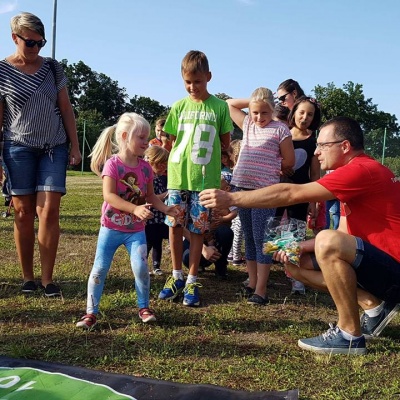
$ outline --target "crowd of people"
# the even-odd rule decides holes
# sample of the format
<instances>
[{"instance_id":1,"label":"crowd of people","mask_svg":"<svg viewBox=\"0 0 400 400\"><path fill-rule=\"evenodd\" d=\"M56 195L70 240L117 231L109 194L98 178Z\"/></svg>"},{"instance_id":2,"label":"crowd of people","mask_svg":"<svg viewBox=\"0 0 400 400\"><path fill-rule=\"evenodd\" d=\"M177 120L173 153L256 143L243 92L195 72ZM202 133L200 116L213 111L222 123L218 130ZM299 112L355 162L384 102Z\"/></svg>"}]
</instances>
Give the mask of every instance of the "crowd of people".
<instances>
[{"instance_id":1,"label":"crowd of people","mask_svg":"<svg viewBox=\"0 0 400 400\"><path fill-rule=\"evenodd\" d=\"M213 263L216 279L228 279L228 262L238 265L245 263L248 277L240 288L240 293L252 307L268 305L267 285L272 263L280 263L292 283L292 293L304 294L307 287L329 292L337 308L338 322L320 336L298 340L300 348L322 353L365 354L367 338L378 336L400 309L400 184L391 171L364 153L364 135L359 124L350 118L341 115L321 125L321 110L317 100L306 95L297 81L289 79L280 84L276 93L265 87L256 88L250 97L222 100L208 92L207 85L212 76L206 55L199 51L189 51L181 62L181 74L188 96L174 103L167 116L156 121L154 139L150 140L150 123L136 113L123 113L115 125L103 130L91 154L91 170L102 178L104 200L94 263L88 279L86 312L75 326L89 330L95 325L106 278L116 251L123 244L129 253L134 278L139 318L145 323L156 321L156 313L150 306L150 275L165 275L169 270L162 263L163 240L169 240L173 268L157 298L163 302L183 297L183 306L196 307L201 304L199 270L209 268ZM60 233L59 214L61 197L66 193L66 170L68 164L77 165L81 160L74 115L68 96L66 76L57 60L38 56L46 42L44 27L40 19L29 13L21 13L11 19L12 40L16 43L16 52L0 62L0 117L3 144L2 154L8 189L14 205L14 235L23 279L22 292L31 293L42 287L47 297L61 296L61 289L52 280ZM284 249L267 254L263 247L267 222L273 219L306 221L315 236L299 243L299 262L295 264ZM41 265L40 285L35 282L33 263L34 247L37 239ZM234 122L243 132L243 139L230 142ZM35 240L34 221L37 215L39 229ZM151 252L152 268L147 266Z\"/></svg>"}]
</instances>

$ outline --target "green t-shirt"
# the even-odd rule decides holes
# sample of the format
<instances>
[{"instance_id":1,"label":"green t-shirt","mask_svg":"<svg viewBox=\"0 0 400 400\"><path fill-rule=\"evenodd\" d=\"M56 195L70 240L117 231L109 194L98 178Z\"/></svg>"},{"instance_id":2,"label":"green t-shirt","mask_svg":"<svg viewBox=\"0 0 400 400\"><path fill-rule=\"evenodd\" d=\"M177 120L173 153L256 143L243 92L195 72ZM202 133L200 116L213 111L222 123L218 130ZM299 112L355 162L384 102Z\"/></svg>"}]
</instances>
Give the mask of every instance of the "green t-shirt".
<instances>
[{"instance_id":1,"label":"green t-shirt","mask_svg":"<svg viewBox=\"0 0 400 400\"><path fill-rule=\"evenodd\" d=\"M174 103L164 126L164 131L176 137L176 139L170 154L168 164L168 189L199 191L208 188L220 188L221 162L221 147L220 136L233 130L233 125L229 114L229 110L226 102L211 95L204 102L194 102L188 97Z\"/></svg>"}]
</instances>

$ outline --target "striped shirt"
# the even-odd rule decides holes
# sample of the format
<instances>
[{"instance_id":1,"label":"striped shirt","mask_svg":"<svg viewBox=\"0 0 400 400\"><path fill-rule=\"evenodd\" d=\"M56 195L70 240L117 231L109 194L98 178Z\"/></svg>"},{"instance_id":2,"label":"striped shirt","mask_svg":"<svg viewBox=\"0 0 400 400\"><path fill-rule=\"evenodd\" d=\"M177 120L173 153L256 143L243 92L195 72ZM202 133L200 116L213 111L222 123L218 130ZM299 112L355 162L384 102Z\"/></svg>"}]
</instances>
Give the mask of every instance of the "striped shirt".
<instances>
[{"instance_id":1,"label":"striped shirt","mask_svg":"<svg viewBox=\"0 0 400 400\"><path fill-rule=\"evenodd\" d=\"M241 144L241 148L238 160L233 172L232 185L248 189L256 189L272 185L280 181L281 161L280 145L282 141L291 136L289 129L284 123L276 121L272 121L266 126L262 128L253 123L248 115L246 115L243 124L243 138Z\"/></svg>"},{"instance_id":2,"label":"striped shirt","mask_svg":"<svg viewBox=\"0 0 400 400\"><path fill-rule=\"evenodd\" d=\"M53 61L56 73L56 80L47 59L43 57L43 64L35 74L27 74L21 71L6 60L0 61L0 101L4 103L3 126L4 140L11 140L29 147L50 149L67 141L67 136L63 125L60 111L57 105L57 93L66 85L67 80L62 67L57 61Z\"/></svg>"}]
</instances>

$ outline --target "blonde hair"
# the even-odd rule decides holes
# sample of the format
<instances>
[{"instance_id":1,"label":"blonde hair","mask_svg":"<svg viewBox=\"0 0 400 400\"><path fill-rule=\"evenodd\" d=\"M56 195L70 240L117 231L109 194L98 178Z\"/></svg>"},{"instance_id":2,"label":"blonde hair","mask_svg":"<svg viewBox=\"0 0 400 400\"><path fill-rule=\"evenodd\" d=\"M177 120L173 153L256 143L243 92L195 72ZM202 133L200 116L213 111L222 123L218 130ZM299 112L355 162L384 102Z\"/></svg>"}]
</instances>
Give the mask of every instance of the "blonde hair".
<instances>
[{"instance_id":1,"label":"blonde hair","mask_svg":"<svg viewBox=\"0 0 400 400\"><path fill-rule=\"evenodd\" d=\"M209 65L208 60L205 54L201 51L191 50L185 56L182 61L181 66L181 73L195 73L199 72L204 73L209 73Z\"/></svg>"},{"instance_id":2,"label":"blonde hair","mask_svg":"<svg viewBox=\"0 0 400 400\"><path fill-rule=\"evenodd\" d=\"M158 165L164 163L166 164L168 162L169 152L164 148L163 147L154 145L146 149L145 154L144 152L145 160L151 165Z\"/></svg>"},{"instance_id":3,"label":"blonde hair","mask_svg":"<svg viewBox=\"0 0 400 400\"><path fill-rule=\"evenodd\" d=\"M38 17L33 14L27 12L23 12L11 18L11 29L12 33L18 34L22 34L24 30L29 30L33 31L37 33L45 39L45 31L44 26L42 22Z\"/></svg>"},{"instance_id":4,"label":"blonde hair","mask_svg":"<svg viewBox=\"0 0 400 400\"><path fill-rule=\"evenodd\" d=\"M260 87L255 90L254 91L251 96L249 102L262 102L268 104L272 111L274 111L275 107L275 102L273 93L270 89L262 87Z\"/></svg>"},{"instance_id":5,"label":"blonde hair","mask_svg":"<svg viewBox=\"0 0 400 400\"><path fill-rule=\"evenodd\" d=\"M239 139L235 139L230 142L231 153L231 159L233 163L234 167L235 166L238 160L239 155L241 147L241 140Z\"/></svg>"},{"instance_id":6,"label":"blonde hair","mask_svg":"<svg viewBox=\"0 0 400 400\"><path fill-rule=\"evenodd\" d=\"M101 174L101 170L107 160L114 154L125 151L127 147L127 143L131 141L133 136L142 133L149 135L150 131L150 125L145 118L135 113L123 113L115 125L105 128L100 135L89 157L91 157L91 162L90 167L93 172L100 176ZM123 138L123 132L127 133L126 138Z\"/></svg>"}]
</instances>

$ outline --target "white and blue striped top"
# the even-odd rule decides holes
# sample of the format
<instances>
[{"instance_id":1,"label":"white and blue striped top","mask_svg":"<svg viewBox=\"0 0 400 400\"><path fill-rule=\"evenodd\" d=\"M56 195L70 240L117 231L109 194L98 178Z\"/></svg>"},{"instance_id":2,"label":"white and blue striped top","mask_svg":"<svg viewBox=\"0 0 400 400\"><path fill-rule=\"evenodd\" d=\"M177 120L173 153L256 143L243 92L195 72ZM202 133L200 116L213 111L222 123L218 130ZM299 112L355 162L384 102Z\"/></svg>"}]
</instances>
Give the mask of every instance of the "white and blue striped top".
<instances>
[{"instance_id":1,"label":"white and blue striped top","mask_svg":"<svg viewBox=\"0 0 400 400\"><path fill-rule=\"evenodd\" d=\"M57 105L57 94L68 83L62 67L57 61L53 61L56 74L55 78L47 58L43 58L43 64L35 74L27 74L21 71L6 60L0 61L0 101L4 103L3 128L4 140L11 140L30 147L39 148L52 148L67 141L67 136L62 121L60 111Z\"/></svg>"}]
</instances>

